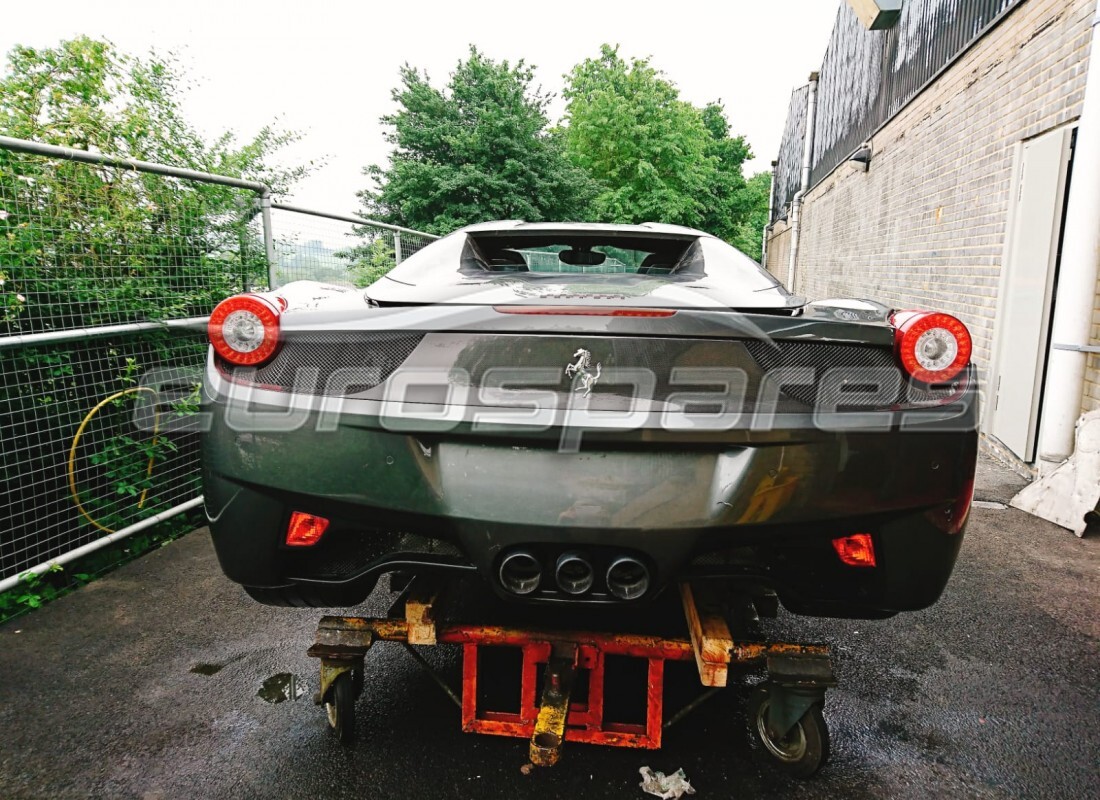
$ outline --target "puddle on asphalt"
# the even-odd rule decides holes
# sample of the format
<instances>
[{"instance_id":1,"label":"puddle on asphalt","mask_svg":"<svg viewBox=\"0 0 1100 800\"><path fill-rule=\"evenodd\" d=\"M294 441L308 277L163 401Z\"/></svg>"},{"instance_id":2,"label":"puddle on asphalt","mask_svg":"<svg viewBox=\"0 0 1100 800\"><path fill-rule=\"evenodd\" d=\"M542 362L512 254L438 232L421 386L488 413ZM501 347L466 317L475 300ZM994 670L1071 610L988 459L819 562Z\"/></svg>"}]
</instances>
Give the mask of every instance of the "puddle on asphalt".
<instances>
[{"instance_id":1,"label":"puddle on asphalt","mask_svg":"<svg viewBox=\"0 0 1100 800\"><path fill-rule=\"evenodd\" d=\"M224 665L208 663L199 663L191 667L189 671L192 673L208 676L214 675L223 669Z\"/></svg>"},{"instance_id":2,"label":"puddle on asphalt","mask_svg":"<svg viewBox=\"0 0 1100 800\"><path fill-rule=\"evenodd\" d=\"M278 673L266 679L257 693L258 697L269 703L277 704L289 700L296 700L306 693L306 687L293 673Z\"/></svg>"}]
</instances>

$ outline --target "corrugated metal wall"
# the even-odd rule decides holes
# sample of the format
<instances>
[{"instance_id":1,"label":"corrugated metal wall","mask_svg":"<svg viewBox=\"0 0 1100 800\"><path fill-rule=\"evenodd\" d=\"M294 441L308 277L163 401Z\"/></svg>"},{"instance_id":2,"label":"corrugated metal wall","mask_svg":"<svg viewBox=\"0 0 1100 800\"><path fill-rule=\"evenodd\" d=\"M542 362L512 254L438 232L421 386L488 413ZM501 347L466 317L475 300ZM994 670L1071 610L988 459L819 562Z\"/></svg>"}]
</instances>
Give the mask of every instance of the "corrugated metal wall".
<instances>
[{"instance_id":1,"label":"corrugated metal wall","mask_svg":"<svg viewBox=\"0 0 1100 800\"><path fill-rule=\"evenodd\" d=\"M842 2L820 73L811 178L811 185L815 185L852 154L876 130L920 92L922 88L1004 14L1025 0L908 0L897 24L888 31L866 31L847 3ZM801 143L805 128L805 96L803 88L795 92L776 168L777 188L773 220L780 217L798 189L797 178L801 165ZM795 101L800 94L804 102L797 109Z\"/></svg>"},{"instance_id":2,"label":"corrugated metal wall","mask_svg":"<svg viewBox=\"0 0 1100 800\"><path fill-rule=\"evenodd\" d=\"M773 221L785 213L785 209L800 188L800 175L806 129L806 121L808 86L804 86L795 90L792 94L787 118L773 179L774 184Z\"/></svg>"}]
</instances>

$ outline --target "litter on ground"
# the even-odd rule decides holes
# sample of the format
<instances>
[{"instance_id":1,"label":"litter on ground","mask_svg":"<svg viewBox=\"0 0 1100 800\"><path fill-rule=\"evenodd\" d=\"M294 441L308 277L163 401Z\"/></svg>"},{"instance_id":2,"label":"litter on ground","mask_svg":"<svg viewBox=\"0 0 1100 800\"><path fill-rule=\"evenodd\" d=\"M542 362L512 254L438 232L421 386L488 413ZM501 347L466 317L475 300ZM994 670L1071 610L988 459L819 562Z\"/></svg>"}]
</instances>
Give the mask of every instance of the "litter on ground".
<instances>
[{"instance_id":1,"label":"litter on ground","mask_svg":"<svg viewBox=\"0 0 1100 800\"><path fill-rule=\"evenodd\" d=\"M677 800L684 795L695 795L695 790L688 781L682 768L667 776L663 772L654 771L647 765L638 770L643 778L640 786L645 793L667 800Z\"/></svg>"}]
</instances>

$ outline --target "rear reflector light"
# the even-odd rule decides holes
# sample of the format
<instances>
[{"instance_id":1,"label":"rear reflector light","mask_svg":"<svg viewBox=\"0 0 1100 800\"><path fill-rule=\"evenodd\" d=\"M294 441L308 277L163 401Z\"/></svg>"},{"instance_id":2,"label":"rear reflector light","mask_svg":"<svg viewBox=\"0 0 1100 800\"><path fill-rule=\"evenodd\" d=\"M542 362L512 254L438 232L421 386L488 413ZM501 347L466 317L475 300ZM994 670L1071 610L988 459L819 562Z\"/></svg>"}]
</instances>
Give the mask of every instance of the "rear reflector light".
<instances>
[{"instance_id":1,"label":"rear reflector light","mask_svg":"<svg viewBox=\"0 0 1100 800\"><path fill-rule=\"evenodd\" d=\"M951 380L961 373L969 363L972 351L972 340L966 326L953 316L941 313L914 311L896 312L890 319L895 328L895 347L897 355L902 365L912 378L926 384L940 384Z\"/></svg>"},{"instance_id":2,"label":"rear reflector light","mask_svg":"<svg viewBox=\"0 0 1100 800\"><path fill-rule=\"evenodd\" d=\"M542 315L593 316L616 317L640 317L651 318L670 317L676 314L675 310L670 309L594 307L584 306L494 306L495 312L507 314Z\"/></svg>"},{"instance_id":3,"label":"rear reflector light","mask_svg":"<svg viewBox=\"0 0 1100 800\"><path fill-rule=\"evenodd\" d=\"M873 544L871 535L866 533L859 533L831 540L832 544L842 562L847 565L855 567L876 567L876 562Z\"/></svg>"},{"instance_id":4,"label":"rear reflector light","mask_svg":"<svg viewBox=\"0 0 1100 800\"><path fill-rule=\"evenodd\" d=\"M295 511L291 516L286 535L286 545L294 547L307 547L312 546L319 542L330 523L328 519L322 517Z\"/></svg>"},{"instance_id":5,"label":"rear reflector light","mask_svg":"<svg viewBox=\"0 0 1100 800\"><path fill-rule=\"evenodd\" d=\"M280 337L280 308L263 297L251 293L228 298L217 306L211 314L208 324L208 337L217 354L230 363L239 366L256 366L268 360L277 351Z\"/></svg>"}]
</instances>

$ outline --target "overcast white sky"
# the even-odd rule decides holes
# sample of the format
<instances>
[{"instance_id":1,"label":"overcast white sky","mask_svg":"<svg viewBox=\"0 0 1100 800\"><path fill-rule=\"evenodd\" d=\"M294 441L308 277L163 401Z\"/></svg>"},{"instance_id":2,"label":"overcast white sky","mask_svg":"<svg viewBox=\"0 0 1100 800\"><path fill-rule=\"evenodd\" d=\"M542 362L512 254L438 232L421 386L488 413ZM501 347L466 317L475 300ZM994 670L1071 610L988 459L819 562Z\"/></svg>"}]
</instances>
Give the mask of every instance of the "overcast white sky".
<instances>
[{"instance_id":1,"label":"overcast white sky","mask_svg":"<svg viewBox=\"0 0 1100 800\"><path fill-rule=\"evenodd\" d=\"M327 165L298 186L295 203L346 213L357 209L356 191L366 184L361 167L385 160L388 150L378 118L392 110L391 92L403 62L425 69L440 86L472 42L493 59L526 60L537 67L537 80L545 89L559 94L563 75L578 61L597 54L601 42L620 43L623 56L649 57L679 87L683 98L699 105L721 98L734 131L746 136L757 158L748 171L766 169L777 152L791 91L819 67L840 0L610 2L567 0L533 3L474 0L418 3L224 0L192 0L188 2L53 0L46 4L10 3L0 17L0 49L6 54L13 45L50 46L81 33L108 38L128 52L174 51L196 84L184 101L189 119L210 136L231 128L246 137L277 117L284 127L302 131L305 139L286 155L289 162L327 156Z\"/></svg>"}]
</instances>

